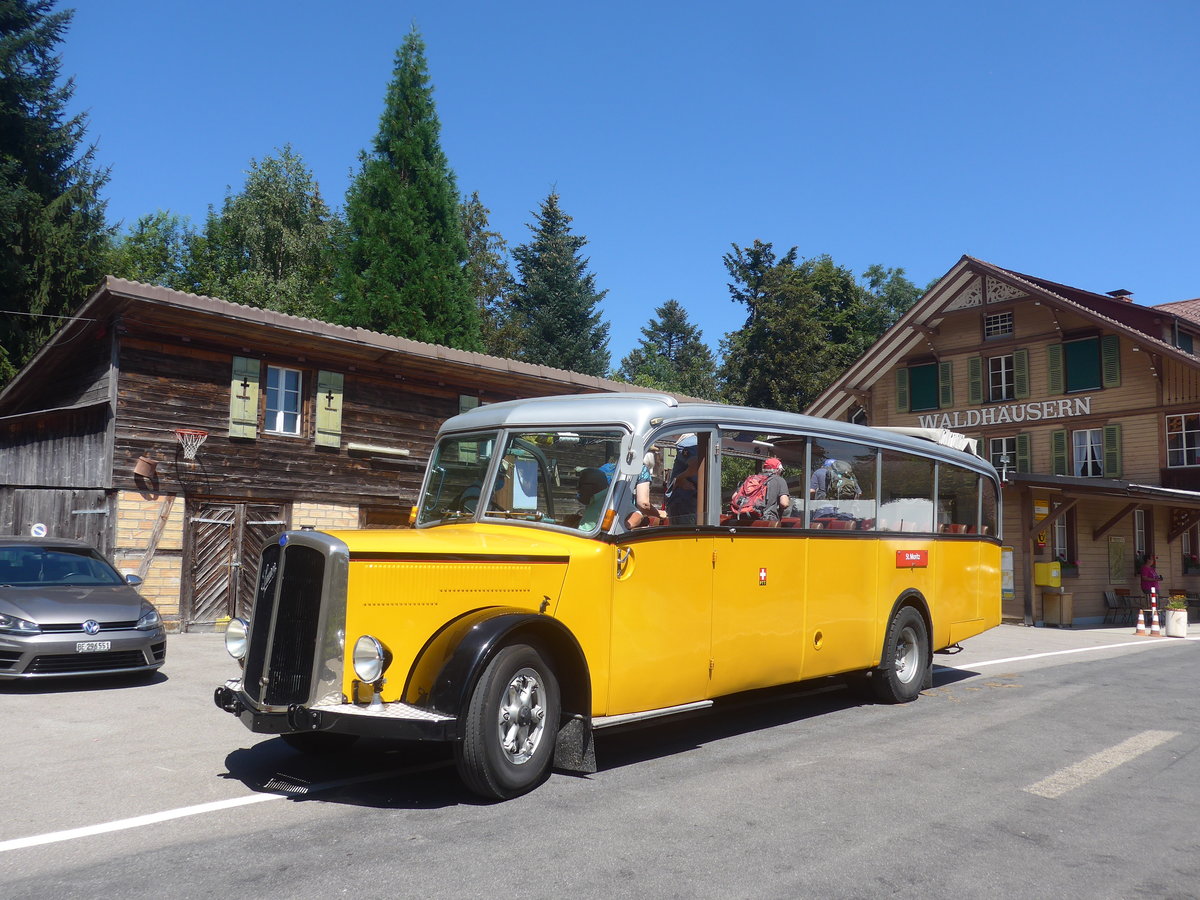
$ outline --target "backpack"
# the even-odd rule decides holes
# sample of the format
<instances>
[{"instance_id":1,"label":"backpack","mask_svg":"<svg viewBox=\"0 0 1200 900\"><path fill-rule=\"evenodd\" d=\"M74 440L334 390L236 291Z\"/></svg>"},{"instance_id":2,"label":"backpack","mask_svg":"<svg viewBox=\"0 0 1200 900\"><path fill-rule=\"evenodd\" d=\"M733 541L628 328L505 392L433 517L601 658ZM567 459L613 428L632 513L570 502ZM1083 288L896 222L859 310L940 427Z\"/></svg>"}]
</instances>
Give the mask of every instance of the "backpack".
<instances>
[{"instance_id":1,"label":"backpack","mask_svg":"<svg viewBox=\"0 0 1200 900\"><path fill-rule=\"evenodd\" d=\"M767 488L770 476L765 473L757 473L747 477L740 487L736 490L731 499L730 506L731 511L734 515L761 518L766 504Z\"/></svg>"},{"instance_id":2,"label":"backpack","mask_svg":"<svg viewBox=\"0 0 1200 900\"><path fill-rule=\"evenodd\" d=\"M861 489L850 464L843 460L834 460L831 465L827 467L827 474L825 495L829 499L853 499L861 494Z\"/></svg>"}]
</instances>

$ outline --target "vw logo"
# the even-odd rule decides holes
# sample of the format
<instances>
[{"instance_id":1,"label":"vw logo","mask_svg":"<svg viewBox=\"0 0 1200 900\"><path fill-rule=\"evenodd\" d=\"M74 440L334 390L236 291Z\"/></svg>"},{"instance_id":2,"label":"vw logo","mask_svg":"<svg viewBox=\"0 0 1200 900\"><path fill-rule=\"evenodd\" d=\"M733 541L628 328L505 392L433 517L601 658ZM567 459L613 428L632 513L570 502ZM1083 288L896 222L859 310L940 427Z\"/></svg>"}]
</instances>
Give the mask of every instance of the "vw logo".
<instances>
[{"instance_id":1,"label":"vw logo","mask_svg":"<svg viewBox=\"0 0 1200 900\"><path fill-rule=\"evenodd\" d=\"M97 621L89 619L82 624L83 631L91 636L99 633L101 629L100 625Z\"/></svg>"}]
</instances>

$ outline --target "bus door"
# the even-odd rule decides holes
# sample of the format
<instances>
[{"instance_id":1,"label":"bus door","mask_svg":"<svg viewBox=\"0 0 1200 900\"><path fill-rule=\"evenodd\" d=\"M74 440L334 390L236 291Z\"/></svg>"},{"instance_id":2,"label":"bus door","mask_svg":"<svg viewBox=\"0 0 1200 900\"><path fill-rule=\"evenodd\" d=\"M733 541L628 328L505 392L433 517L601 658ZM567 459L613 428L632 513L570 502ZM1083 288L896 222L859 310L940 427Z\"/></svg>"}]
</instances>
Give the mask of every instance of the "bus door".
<instances>
[{"instance_id":1,"label":"bus door","mask_svg":"<svg viewBox=\"0 0 1200 900\"><path fill-rule=\"evenodd\" d=\"M630 533L618 546L618 572L613 603L610 677L607 715L675 706L708 698L713 578L713 532L697 528L708 523L709 432L664 435L657 441L661 456L653 482L652 502L670 515Z\"/></svg>"}]
</instances>

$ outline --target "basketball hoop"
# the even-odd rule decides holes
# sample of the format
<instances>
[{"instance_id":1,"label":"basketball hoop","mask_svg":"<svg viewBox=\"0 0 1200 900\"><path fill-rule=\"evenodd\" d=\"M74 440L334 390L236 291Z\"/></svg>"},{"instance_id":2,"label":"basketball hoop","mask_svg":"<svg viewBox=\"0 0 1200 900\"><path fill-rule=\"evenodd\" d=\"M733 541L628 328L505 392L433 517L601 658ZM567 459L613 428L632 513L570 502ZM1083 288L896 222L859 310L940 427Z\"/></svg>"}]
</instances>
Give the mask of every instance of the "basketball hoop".
<instances>
[{"instance_id":1,"label":"basketball hoop","mask_svg":"<svg viewBox=\"0 0 1200 900\"><path fill-rule=\"evenodd\" d=\"M184 458L190 460L194 459L200 446L208 436L208 431L197 429L175 429L175 434L182 448Z\"/></svg>"}]
</instances>

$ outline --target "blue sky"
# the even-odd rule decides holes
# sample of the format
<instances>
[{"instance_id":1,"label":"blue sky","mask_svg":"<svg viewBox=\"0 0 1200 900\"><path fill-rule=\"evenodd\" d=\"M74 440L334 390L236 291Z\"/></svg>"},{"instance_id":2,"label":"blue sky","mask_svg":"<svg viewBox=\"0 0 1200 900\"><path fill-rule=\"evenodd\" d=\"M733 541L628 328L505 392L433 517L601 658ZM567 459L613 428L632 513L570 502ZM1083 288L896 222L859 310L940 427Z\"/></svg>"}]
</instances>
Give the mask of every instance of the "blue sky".
<instances>
[{"instance_id":1,"label":"blue sky","mask_svg":"<svg viewBox=\"0 0 1200 900\"><path fill-rule=\"evenodd\" d=\"M1200 296L1197 216L1200 211L1200 4L1189 0L1061 2L723 2L394 2L76 0L76 17L61 48L64 73L76 76L75 107L87 110L100 164L112 166L108 211L114 223L164 208L202 222L207 209L242 184L247 165L290 142L312 170L328 202L339 207L361 151L375 134L396 50L414 22L425 40L445 149L462 192L477 191L510 246L527 241L534 209L555 188L586 248L610 324L613 365L636 344L654 308L671 298L683 303L711 346L742 322L742 310L729 300L722 254L760 238L809 257L825 254L859 274L872 263L901 268L921 287L943 274L964 254L1099 293L1123 287L1146 305Z\"/></svg>"}]
</instances>

